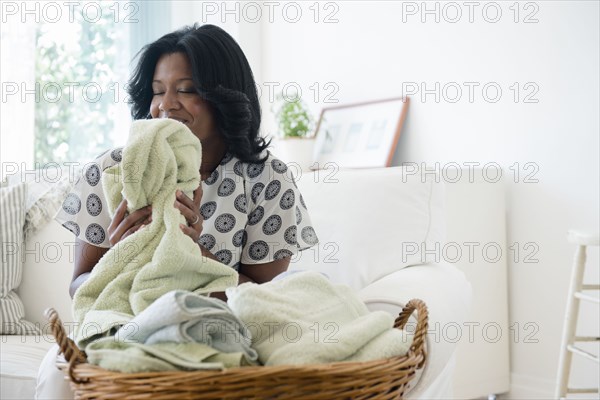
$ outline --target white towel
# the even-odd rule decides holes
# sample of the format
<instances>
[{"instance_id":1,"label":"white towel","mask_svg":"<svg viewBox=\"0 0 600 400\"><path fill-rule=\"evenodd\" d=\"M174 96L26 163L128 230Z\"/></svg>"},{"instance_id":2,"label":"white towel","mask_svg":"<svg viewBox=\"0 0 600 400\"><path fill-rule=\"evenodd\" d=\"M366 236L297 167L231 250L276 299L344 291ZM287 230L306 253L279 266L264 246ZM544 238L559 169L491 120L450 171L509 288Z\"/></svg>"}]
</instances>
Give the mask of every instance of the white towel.
<instances>
[{"instance_id":1,"label":"white towel","mask_svg":"<svg viewBox=\"0 0 600 400\"><path fill-rule=\"evenodd\" d=\"M109 370L131 373L140 372L197 369L219 369L257 364L257 352L250 347L251 338L250 334L241 321L234 315L225 302L221 300L200 295L187 291L176 290L164 294L131 320L120 327L113 337L101 338L87 345L86 350L89 362Z\"/></svg>"},{"instance_id":2,"label":"white towel","mask_svg":"<svg viewBox=\"0 0 600 400\"><path fill-rule=\"evenodd\" d=\"M188 291L175 290L164 294L143 311L118 330L115 335L115 341L140 343L150 345L167 342L182 343L203 343L223 353L232 353L243 352L249 362L257 361L257 352L251 348L251 337L250 332L234 314L224 301L218 299L196 294Z\"/></svg>"},{"instance_id":3,"label":"white towel","mask_svg":"<svg viewBox=\"0 0 600 400\"><path fill-rule=\"evenodd\" d=\"M341 361L365 361L403 355L406 354L412 342L412 335L393 328L394 319L390 314L383 312L370 312L351 288L345 285L334 285L321 274L309 271L294 274L273 282L263 284L245 283L237 287L227 289L228 305L252 332L252 345L257 350L260 362L267 365L326 363Z\"/></svg>"}]
</instances>

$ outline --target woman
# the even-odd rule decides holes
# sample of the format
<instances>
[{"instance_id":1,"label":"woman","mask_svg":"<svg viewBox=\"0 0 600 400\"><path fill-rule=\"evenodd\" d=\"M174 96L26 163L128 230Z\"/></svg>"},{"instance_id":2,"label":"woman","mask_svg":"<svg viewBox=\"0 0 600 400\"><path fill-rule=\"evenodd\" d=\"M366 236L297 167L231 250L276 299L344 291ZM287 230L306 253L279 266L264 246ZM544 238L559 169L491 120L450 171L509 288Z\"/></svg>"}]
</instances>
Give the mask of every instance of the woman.
<instances>
[{"instance_id":1,"label":"woman","mask_svg":"<svg viewBox=\"0 0 600 400\"><path fill-rule=\"evenodd\" d=\"M234 39L220 28L210 25L198 27L194 25L168 34L142 48L137 67L129 83L133 119L172 118L184 123L202 142L202 162L199 168L202 182L191 199L180 192L174 205L186 219L188 226L180 226L183 232L197 242L203 254L238 270L240 282L266 283L287 269L293 255L318 243L306 206L285 164L266 150L269 144L259 136L260 110L256 86L248 61ZM101 171L121 161L120 148L102 154L89 166L66 199L56 219L77 236L74 274L70 288L71 297L88 276L107 249L151 222L151 205L127 214L127 204L123 201L111 219L105 206L101 182ZM41 367L38 379L37 398L65 397L70 391L55 368L56 348L48 353ZM226 300L223 292L212 294Z\"/></svg>"}]
</instances>

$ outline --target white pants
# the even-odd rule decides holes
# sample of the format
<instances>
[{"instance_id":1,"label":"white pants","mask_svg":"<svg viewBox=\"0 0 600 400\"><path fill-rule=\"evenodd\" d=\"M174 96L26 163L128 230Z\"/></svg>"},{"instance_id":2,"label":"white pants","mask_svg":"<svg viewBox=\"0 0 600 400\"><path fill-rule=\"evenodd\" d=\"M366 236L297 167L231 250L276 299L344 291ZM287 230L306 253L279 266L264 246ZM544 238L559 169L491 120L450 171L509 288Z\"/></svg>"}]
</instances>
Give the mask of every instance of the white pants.
<instances>
[{"instance_id":1,"label":"white pants","mask_svg":"<svg viewBox=\"0 0 600 400\"><path fill-rule=\"evenodd\" d=\"M66 375L56 367L56 363L58 356L59 347L55 344L47 353L42 362L38 372L36 390L36 399L53 400L70 400L74 399L74 395L71 389L68 380L64 378Z\"/></svg>"}]
</instances>

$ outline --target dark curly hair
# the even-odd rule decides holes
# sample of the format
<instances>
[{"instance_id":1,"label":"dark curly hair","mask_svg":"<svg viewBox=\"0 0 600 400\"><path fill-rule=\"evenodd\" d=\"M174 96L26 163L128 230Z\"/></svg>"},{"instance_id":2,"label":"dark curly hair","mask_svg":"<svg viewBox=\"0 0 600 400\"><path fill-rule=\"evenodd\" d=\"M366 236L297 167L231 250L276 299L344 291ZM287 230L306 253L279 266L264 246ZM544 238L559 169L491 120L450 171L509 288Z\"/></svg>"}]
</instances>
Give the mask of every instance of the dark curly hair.
<instances>
[{"instance_id":1,"label":"dark curly hair","mask_svg":"<svg viewBox=\"0 0 600 400\"><path fill-rule=\"evenodd\" d=\"M269 147L271 140L267 142L259 134L261 112L254 77L247 59L236 41L225 30L213 25L202 25L194 24L170 33L143 47L136 55L139 59L136 67L128 83L127 91L130 97L131 112L133 119L143 119L150 118L149 111L153 95L152 88L152 79L157 62L164 54L181 53L186 55L192 67L192 78L199 95L208 102L212 110L218 132L223 138L230 152L244 162L264 162L268 156L260 158L260 154Z\"/></svg>"}]
</instances>

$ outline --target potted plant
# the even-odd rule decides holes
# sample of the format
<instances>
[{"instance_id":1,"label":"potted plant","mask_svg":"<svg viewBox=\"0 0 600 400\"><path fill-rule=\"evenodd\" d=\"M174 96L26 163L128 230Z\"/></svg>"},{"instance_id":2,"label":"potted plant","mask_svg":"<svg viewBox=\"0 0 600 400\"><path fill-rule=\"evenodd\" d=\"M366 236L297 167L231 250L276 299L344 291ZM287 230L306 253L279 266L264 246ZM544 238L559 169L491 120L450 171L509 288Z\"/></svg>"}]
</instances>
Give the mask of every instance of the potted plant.
<instances>
[{"instance_id":1,"label":"potted plant","mask_svg":"<svg viewBox=\"0 0 600 400\"><path fill-rule=\"evenodd\" d=\"M275 106L276 108L275 113L278 129L277 141L275 146L277 154L285 163L296 163L304 170L308 170L312 162L314 143L314 120L306 104L301 100L300 96L287 97L280 93L276 99Z\"/></svg>"}]
</instances>

